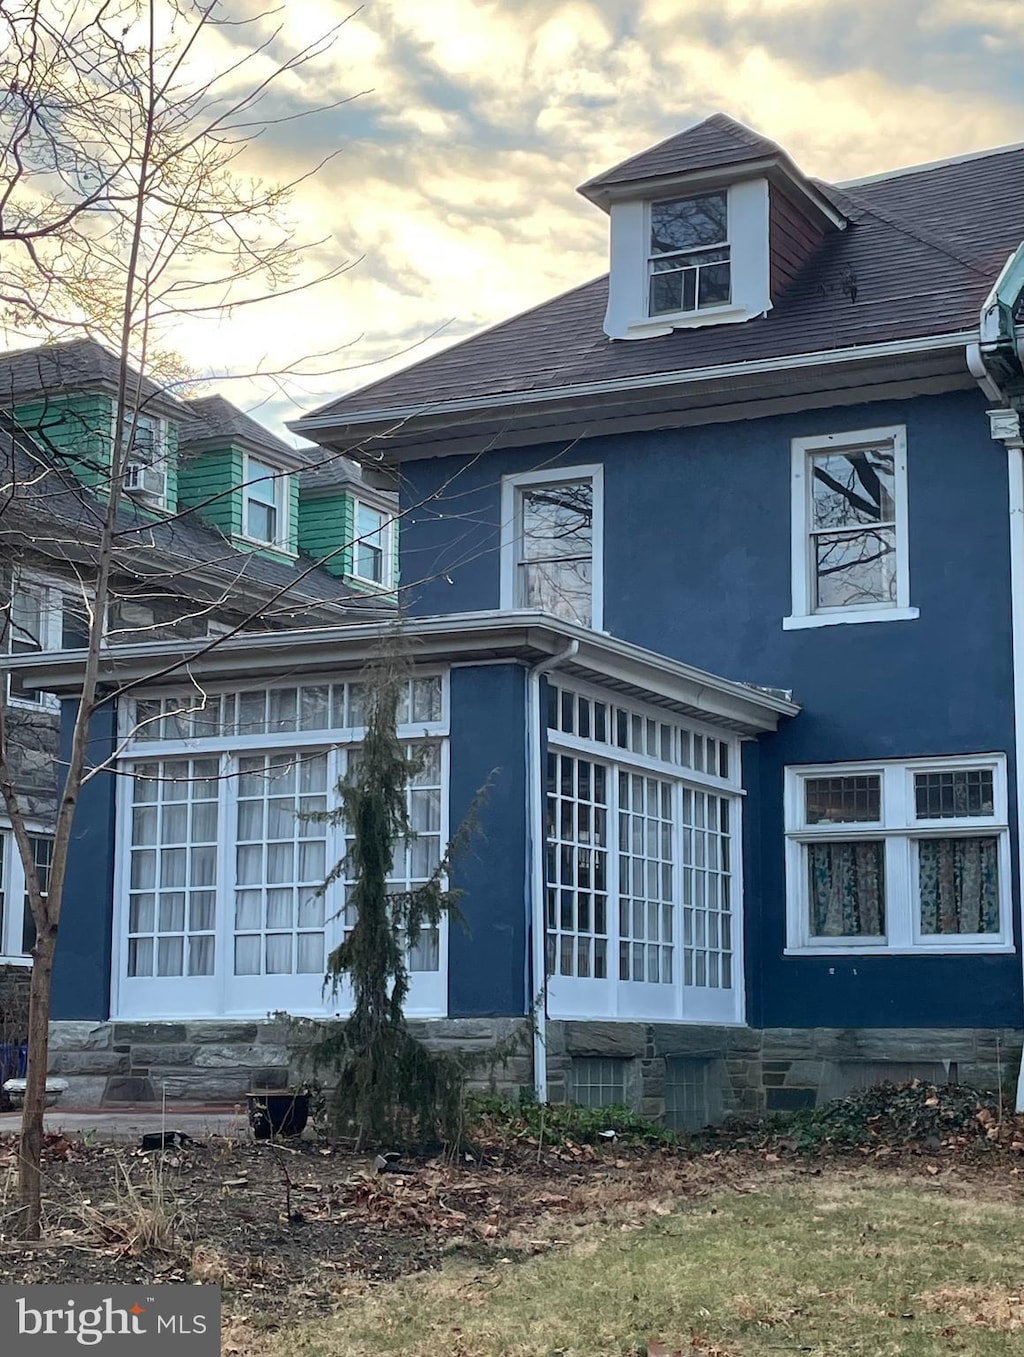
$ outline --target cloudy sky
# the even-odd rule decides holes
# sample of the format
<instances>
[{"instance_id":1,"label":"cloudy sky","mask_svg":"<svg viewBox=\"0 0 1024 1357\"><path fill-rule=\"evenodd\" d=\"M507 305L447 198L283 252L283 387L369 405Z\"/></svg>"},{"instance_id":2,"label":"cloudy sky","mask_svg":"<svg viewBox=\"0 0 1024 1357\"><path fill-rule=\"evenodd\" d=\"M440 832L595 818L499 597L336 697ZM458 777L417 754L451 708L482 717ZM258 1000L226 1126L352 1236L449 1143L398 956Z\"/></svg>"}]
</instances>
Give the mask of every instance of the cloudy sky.
<instances>
[{"instance_id":1,"label":"cloudy sky","mask_svg":"<svg viewBox=\"0 0 1024 1357\"><path fill-rule=\"evenodd\" d=\"M296 220L313 237L331 237L309 260L311 269L352 261L344 276L318 290L220 321L182 328L179 345L197 372L244 371L260 364L278 368L309 352L332 353L289 382L290 405L277 390L236 383L218 387L272 426L604 271L607 218L574 192L588 176L714 112L723 110L782 143L806 172L837 181L1024 139L1024 25L1017 0L369 0L348 19L330 53L287 79L274 106L283 115L357 95L333 110L269 130L250 157L249 167L270 179L288 177L323 154L338 153L295 200ZM284 24L275 52L325 30L350 11L336 0L285 0L285 8L261 27ZM237 42L252 42L251 27L238 30ZM251 0L228 0L241 16Z\"/></svg>"}]
</instances>

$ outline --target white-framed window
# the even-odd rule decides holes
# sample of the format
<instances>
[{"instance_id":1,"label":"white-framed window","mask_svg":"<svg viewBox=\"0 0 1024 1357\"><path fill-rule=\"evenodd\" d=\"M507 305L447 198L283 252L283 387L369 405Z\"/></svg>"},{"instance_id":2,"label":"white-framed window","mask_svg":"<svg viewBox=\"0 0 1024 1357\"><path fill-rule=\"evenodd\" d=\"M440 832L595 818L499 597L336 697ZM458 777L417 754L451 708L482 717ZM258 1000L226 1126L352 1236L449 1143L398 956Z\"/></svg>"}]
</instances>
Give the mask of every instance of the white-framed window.
<instances>
[{"instance_id":1,"label":"white-framed window","mask_svg":"<svg viewBox=\"0 0 1024 1357\"><path fill-rule=\"evenodd\" d=\"M117 1011L122 1014L255 1014L278 1009L315 1014L345 1007L322 994L326 957L345 935L347 882L325 880L347 851L346 827L326 821L322 813L338 804L334 790L362 743L365 721L365 687L358 679L316 682L210 693L177 691L124 703L119 714L122 743L117 880L118 916L113 977ZM423 759L407 793L415 837L397 851L391 887L402 891L426 879L439 861L447 835L447 683L436 673L410 677L399 705L399 734ZM410 948L410 1012L436 1016L447 1009L447 932L444 923Z\"/></svg>"},{"instance_id":2,"label":"white-framed window","mask_svg":"<svg viewBox=\"0 0 1024 1357\"><path fill-rule=\"evenodd\" d=\"M742 1017L738 752L733 737L679 723L665 713L625 704L599 689L548 687L544 890L549 1011L560 1016L633 1016L732 1022Z\"/></svg>"},{"instance_id":3,"label":"white-framed window","mask_svg":"<svg viewBox=\"0 0 1024 1357\"><path fill-rule=\"evenodd\" d=\"M670 314L695 312L706 308L726 306L732 301L727 189L715 192L655 202L649 204L648 287L648 314L652 317Z\"/></svg>"},{"instance_id":4,"label":"white-framed window","mask_svg":"<svg viewBox=\"0 0 1024 1357\"><path fill-rule=\"evenodd\" d=\"M787 768L785 775L787 854L788 950L822 952L909 952L1012 950L1009 841L1005 755L986 755Z\"/></svg>"},{"instance_id":5,"label":"white-framed window","mask_svg":"<svg viewBox=\"0 0 1024 1357\"><path fill-rule=\"evenodd\" d=\"M3 613L6 653L13 655L38 654L53 650L84 648L88 646L90 621L85 597L73 593L70 587L39 575L18 570L12 578L11 594ZM26 686L16 670L7 677L7 698L13 705L29 709L59 711L59 701L52 695Z\"/></svg>"},{"instance_id":6,"label":"white-framed window","mask_svg":"<svg viewBox=\"0 0 1024 1357\"><path fill-rule=\"evenodd\" d=\"M907 451L905 427L895 426L795 439L792 443L792 615L782 620L785 629L841 623L904 620L919 616L910 603L907 497Z\"/></svg>"},{"instance_id":7,"label":"white-framed window","mask_svg":"<svg viewBox=\"0 0 1024 1357\"><path fill-rule=\"evenodd\" d=\"M359 579L387 587L393 582L391 538L393 524L382 511L357 500L354 504L354 539L352 549L352 574Z\"/></svg>"},{"instance_id":8,"label":"white-framed window","mask_svg":"<svg viewBox=\"0 0 1024 1357\"><path fill-rule=\"evenodd\" d=\"M161 508L166 506L167 486L166 443L166 426L164 421L153 415L141 413L126 413L122 427L122 437L124 460L123 488L128 495L141 501L151 507Z\"/></svg>"},{"instance_id":9,"label":"white-framed window","mask_svg":"<svg viewBox=\"0 0 1024 1357\"><path fill-rule=\"evenodd\" d=\"M35 939L35 928L30 906L24 870L13 831L0 825L0 961L28 964ZM52 836L38 828L29 828L29 839L33 855L33 859L44 895L47 891L53 846Z\"/></svg>"},{"instance_id":10,"label":"white-framed window","mask_svg":"<svg viewBox=\"0 0 1024 1357\"><path fill-rule=\"evenodd\" d=\"M501 604L503 608L535 609L600 631L603 624L603 478L601 466L582 466L526 473L502 478L502 561Z\"/></svg>"},{"instance_id":11,"label":"white-framed window","mask_svg":"<svg viewBox=\"0 0 1024 1357\"><path fill-rule=\"evenodd\" d=\"M289 495L290 475L251 456L246 455L244 469L243 508L243 535L252 542L278 547L287 546L289 532Z\"/></svg>"}]
</instances>

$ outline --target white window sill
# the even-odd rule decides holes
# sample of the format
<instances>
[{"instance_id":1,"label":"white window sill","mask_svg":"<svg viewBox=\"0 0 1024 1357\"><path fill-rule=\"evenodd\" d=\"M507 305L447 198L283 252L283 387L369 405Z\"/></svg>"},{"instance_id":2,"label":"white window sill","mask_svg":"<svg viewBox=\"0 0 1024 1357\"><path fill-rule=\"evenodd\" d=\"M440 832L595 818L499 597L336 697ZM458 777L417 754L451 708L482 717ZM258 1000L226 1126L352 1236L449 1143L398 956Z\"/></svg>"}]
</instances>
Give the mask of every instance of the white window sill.
<instances>
[{"instance_id":1,"label":"white window sill","mask_svg":"<svg viewBox=\"0 0 1024 1357\"><path fill-rule=\"evenodd\" d=\"M913 620L919 618L919 609L914 607L902 608L874 608L805 615L790 615L782 619L782 630L799 630L833 625Z\"/></svg>"},{"instance_id":2,"label":"white window sill","mask_svg":"<svg viewBox=\"0 0 1024 1357\"><path fill-rule=\"evenodd\" d=\"M0 966L19 966L27 969L32 967L32 957L23 955L9 956L0 955Z\"/></svg>"},{"instance_id":3,"label":"white window sill","mask_svg":"<svg viewBox=\"0 0 1024 1357\"><path fill-rule=\"evenodd\" d=\"M623 333L614 337L624 339L638 339L665 335L681 328L694 328L730 320L738 321L748 319L762 312L752 312L749 307L730 304L696 310L640 316L624 325Z\"/></svg>"},{"instance_id":4,"label":"white window sill","mask_svg":"<svg viewBox=\"0 0 1024 1357\"><path fill-rule=\"evenodd\" d=\"M17 697L7 697L8 706L20 710L50 715L59 714L61 710L61 705L59 699L48 697L44 701L37 702Z\"/></svg>"},{"instance_id":5,"label":"white window sill","mask_svg":"<svg viewBox=\"0 0 1024 1357\"><path fill-rule=\"evenodd\" d=\"M241 547L256 550L268 550L297 559L299 554L288 546L289 545L255 539L242 534L233 539L235 544Z\"/></svg>"},{"instance_id":6,"label":"white window sill","mask_svg":"<svg viewBox=\"0 0 1024 1357\"><path fill-rule=\"evenodd\" d=\"M997 942L993 943L962 943L923 944L909 947L891 947L883 945L787 947L782 954L787 957L851 957L857 959L874 956L905 956L922 957L931 955L946 956L957 955L1012 954L1016 951L1015 944Z\"/></svg>"}]
</instances>

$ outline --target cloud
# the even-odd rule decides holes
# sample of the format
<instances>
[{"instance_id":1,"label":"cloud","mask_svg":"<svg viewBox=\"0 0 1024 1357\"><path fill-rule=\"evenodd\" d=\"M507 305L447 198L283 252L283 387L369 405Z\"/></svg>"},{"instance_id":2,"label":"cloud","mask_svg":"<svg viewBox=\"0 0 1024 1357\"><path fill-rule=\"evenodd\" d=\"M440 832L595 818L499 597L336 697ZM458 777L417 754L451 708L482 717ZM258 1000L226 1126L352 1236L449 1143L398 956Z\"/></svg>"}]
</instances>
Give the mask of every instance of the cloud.
<instances>
[{"instance_id":1,"label":"cloud","mask_svg":"<svg viewBox=\"0 0 1024 1357\"><path fill-rule=\"evenodd\" d=\"M354 260L351 270L324 288L211 322L184 322L174 339L197 368L214 374L227 354L234 371L291 364L297 355L339 350L337 359L311 365L329 372L286 382L294 398L309 408L604 271L607 219L574 193L575 184L719 108L779 140L806 171L835 181L1017 140L1024 97L1019 78L1024 42L1016 4L995 0L435 0L371 0L345 23L328 53L286 76L264 106L277 120L242 159L246 172L285 181L326 155L334 158L294 196L296 234L331 240L310 253L311 273ZM294 0L268 18L254 0L228 0L230 13L253 23L218 31L201 54L209 70L223 70L260 35L268 44L252 69L267 72L274 59L345 18L349 9L333 0ZM265 401L258 417L278 416L287 403L275 383L239 384L223 390L241 403ZM354 101L293 122L291 115L355 96Z\"/></svg>"}]
</instances>

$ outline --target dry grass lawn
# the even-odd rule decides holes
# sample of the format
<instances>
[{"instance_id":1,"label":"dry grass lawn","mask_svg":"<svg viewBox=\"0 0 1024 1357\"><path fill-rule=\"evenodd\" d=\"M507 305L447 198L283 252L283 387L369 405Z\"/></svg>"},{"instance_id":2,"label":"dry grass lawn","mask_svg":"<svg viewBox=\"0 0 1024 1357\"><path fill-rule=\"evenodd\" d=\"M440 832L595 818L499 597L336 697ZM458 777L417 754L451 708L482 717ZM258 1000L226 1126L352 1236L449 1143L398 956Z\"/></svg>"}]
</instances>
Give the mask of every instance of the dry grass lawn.
<instances>
[{"instance_id":1,"label":"dry grass lawn","mask_svg":"<svg viewBox=\"0 0 1024 1357\"><path fill-rule=\"evenodd\" d=\"M597 1223L548 1222L545 1250L530 1257L500 1253L485 1263L452 1257L443 1269L375 1287L352 1299L334 1319L262 1337L241 1326L226 1334L225 1353L277 1357L610 1357L647 1353L650 1338L669 1352L716 1357L763 1357L800 1353L849 1357L935 1357L958 1353L984 1357L1024 1354L1024 1209L990 1184L982 1199L961 1184L829 1171L823 1177L781 1181L768 1175L759 1188L657 1204L646 1220L627 1215Z\"/></svg>"}]
</instances>

